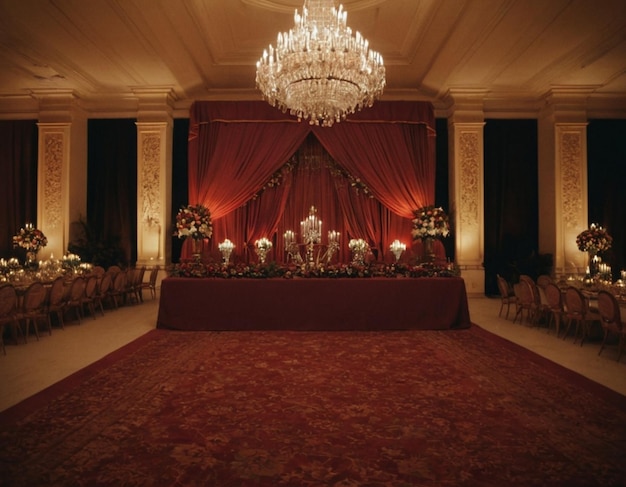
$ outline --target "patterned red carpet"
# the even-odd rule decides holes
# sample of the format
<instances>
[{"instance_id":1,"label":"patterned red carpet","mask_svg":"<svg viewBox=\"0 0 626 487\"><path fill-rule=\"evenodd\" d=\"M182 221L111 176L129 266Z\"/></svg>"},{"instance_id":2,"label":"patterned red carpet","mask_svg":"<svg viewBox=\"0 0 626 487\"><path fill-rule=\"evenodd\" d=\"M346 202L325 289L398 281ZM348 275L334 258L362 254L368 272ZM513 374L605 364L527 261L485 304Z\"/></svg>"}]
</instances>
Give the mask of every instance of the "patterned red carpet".
<instances>
[{"instance_id":1,"label":"patterned red carpet","mask_svg":"<svg viewBox=\"0 0 626 487\"><path fill-rule=\"evenodd\" d=\"M74 485L149 486L548 486L622 486L626 484L626 399L474 326L469 330L397 332L178 332L155 330L114 354L0 415L0 486Z\"/></svg>"}]
</instances>

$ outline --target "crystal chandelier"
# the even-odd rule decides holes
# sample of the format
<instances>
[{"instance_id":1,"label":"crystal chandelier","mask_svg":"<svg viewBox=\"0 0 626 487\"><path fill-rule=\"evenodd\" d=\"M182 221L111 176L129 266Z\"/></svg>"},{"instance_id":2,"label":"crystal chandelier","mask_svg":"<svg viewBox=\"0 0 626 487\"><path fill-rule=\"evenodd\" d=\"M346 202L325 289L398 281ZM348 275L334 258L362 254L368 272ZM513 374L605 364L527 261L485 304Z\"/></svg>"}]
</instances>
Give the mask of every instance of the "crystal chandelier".
<instances>
[{"instance_id":1,"label":"crystal chandelier","mask_svg":"<svg viewBox=\"0 0 626 487\"><path fill-rule=\"evenodd\" d=\"M256 84L269 104L295 116L300 120L307 118L312 125L331 126L364 107L371 107L374 101L382 94L385 84L385 70L382 57L378 52L370 50L368 41L358 32L354 35L346 24L347 14L341 5L336 10L333 0L304 0L302 16L295 12L295 25L290 31L278 34L276 48L270 45L257 63Z\"/></svg>"}]
</instances>

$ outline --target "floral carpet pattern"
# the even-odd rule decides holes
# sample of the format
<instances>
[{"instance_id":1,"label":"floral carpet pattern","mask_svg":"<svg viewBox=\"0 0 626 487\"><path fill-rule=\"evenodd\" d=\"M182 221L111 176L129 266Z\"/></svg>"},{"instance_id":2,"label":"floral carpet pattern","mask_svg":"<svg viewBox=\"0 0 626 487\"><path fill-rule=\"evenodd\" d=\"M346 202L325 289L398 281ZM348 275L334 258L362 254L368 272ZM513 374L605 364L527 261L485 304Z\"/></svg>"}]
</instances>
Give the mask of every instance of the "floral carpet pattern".
<instances>
[{"instance_id":1,"label":"floral carpet pattern","mask_svg":"<svg viewBox=\"0 0 626 487\"><path fill-rule=\"evenodd\" d=\"M626 484L626 398L585 379L475 326L467 330L447 331L315 332L180 332L154 330L123 349L0 415L0 485L5 486L195 486L544 486L622 486Z\"/></svg>"}]
</instances>

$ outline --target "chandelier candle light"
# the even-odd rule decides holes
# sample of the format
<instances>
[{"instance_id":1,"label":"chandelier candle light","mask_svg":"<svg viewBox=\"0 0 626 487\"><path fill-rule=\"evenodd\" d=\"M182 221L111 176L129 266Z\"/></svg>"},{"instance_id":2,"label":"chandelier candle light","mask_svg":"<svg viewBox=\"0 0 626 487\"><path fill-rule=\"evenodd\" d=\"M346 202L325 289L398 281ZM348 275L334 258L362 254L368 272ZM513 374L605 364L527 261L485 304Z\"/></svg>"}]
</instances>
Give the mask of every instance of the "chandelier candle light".
<instances>
[{"instance_id":1,"label":"chandelier candle light","mask_svg":"<svg viewBox=\"0 0 626 487\"><path fill-rule=\"evenodd\" d=\"M296 233L292 230L287 230L284 235L284 243L285 251L287 254L287 261L293 260L292 261L298 264L302 264L302 258L300 254L298 245L296 239Z\"/></svg>"},{"instance_id":2,"label":"chandelier candle light","mask_svg":"<svg viewBox=\"0 0 626 487\"><path fill-rule=\"evenodd\" d=\"M347 14L341 5L336 9L333 0L305 0L301 16L296 9L294 17L294 26L290 31L278 34L275 49L271 44L257 63L256 86L262 93L265 100L271 105L298 117L299 121L308 119L311 125L331 126L364 107L371 107L375 99L381 97L386 81L382 56L377 52L369 49L369 42L358 32L354 34L347 24Z\"/></svg>"},{"instance_id":3,"label":"chandelier candle light","mask_svg":"<svg viewBox=\"0 0 626 487\"><path fill-rule=\"evenodd\" d=\"M324 256L324 261L325 259L328 265L331 261L335 253L339 251L339 246L340 232L334 231L336 230L332 230L328 232L328 246L326 252Z\"/></svg>"},{"instance_id":4,"label":"chandelier candle light","mask_svg":"<svg viewBox=\"0 0 626 487\"><path fill-rule=\"evenodd\" d=\"M320 243L322 232L322 221L317 216L317 210L315 206L311 206L308 217L301 222L301 231L307 251L307 262L312 265L313 261L314 245Z\"/></svg>"},{"instance_id":5,"label":"chandelier candle light","mask_svg":"<svg viewBox=\"0 0 626 487\"><path fill-rule=\"evenodd\" d=\"M256 252L259 258L260 263L265 263L267 255L267 253L271 250L272 246L272 242L268 239L264 237L258 240L256 240L255 244L256 248Z\"/></svg>"},{"instance_id":6,"label":"chandelier candle light","mask_svg":"<svg viewBox=\"0 0 626 487\"><path fill-rule=\"evenodd\" d=\"M398 240L394 240L390 246L391 251L395 257L396 261L396 263L398 262L402 254L406 249L406 245Z\"/></svg>"},{"instance_id":7,"label":"chandelier candle light","mask_svg":"<svg viewBox=\"0 0 626 487\"><path fill-rule=\"evenodd\" d=\"M228 265L230 258L232 252L235 247L233 243L228 239L226 239L218 245L218 247L222 255L224 265Z\"/></svg>"}]
</instances>

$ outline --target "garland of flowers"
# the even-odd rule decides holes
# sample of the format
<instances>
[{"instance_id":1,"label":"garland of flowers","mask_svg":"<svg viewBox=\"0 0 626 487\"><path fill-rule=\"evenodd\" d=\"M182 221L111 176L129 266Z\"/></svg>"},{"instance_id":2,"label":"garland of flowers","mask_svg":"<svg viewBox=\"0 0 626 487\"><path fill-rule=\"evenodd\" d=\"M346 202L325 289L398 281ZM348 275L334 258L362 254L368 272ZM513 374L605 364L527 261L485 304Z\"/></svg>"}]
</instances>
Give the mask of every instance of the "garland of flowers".
<instances>
[{"instance_id":1,"label":"garland of flowers","mask_svg":"<svg viewBox=\"0 0 626 487\"><path fill-rule=\"evenodd\" d=\"M399 278L442 277L457 277L461 274L457 266L453 264L442 266L431 263L424 263L417 265L409 265L401 263L391 264L375 263L358 265L353 263L332 265L310 268L293 265L280 265L274 262L265 264L234 264L222 265L215 263L205 264L195 261L189 261L169 266L168 275L176 277L216 278L230 279L247 278L261 279L274 278L292 279L297 278L367 278L376 277Z\"/></svg>"},{"instance_id":2,"label":"garland of flowers","mask_svg":"<svg viewBox=\"0 0 626 487\"><path fill-rule=\"evenodd\" d=\"M579 250L585 252L590 252L594 253L603 252L611 248L612 244L612 238L603 227L595 224L591 224L590 228L583 231L576 238L576 242Z\"/></svg>"},{"instance_id":3,"label":"garland of flowers","mask_svg":"<svg viewBox=\"0 0 626 487\"><path fill-rule=\"evenodd\" d=\"M446 237L450 234L449 227L449 219L447 215L441 207L430 206L426 206L414 211L414 218L412 219L413 227L411 232L414 240L426 238L441 238Z\"/></svg>"},{"instance_id":4,"label":"garland of flowers","mask_svg":"<svg viewBox=\"0 0 626 487\"><path fill-rule=\"evenodd\" d=\"M24 228L20 229L19 233L12 237L14 247L20 247L25 249L29 252L37 252L42 248L46 246L48 242L47 238L40 229L34 228L32 224L27 224Z\"/></svg>"},{"instance_id":5,"label":"garland of flowers","mask_svg":"<svg viewBox=\"0 0 626 487\"><path fill-rule=\"evenodd\" d=\"M173 234L181 239L189 237L193 239L198 240L205 238L210 238L212 235L212 221L208 208L200 204L195 205L182 206L177 214L175 224L176 230Z\"/></svg>"}]
</instances>

